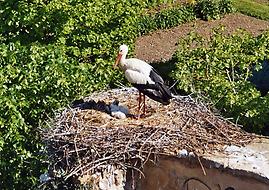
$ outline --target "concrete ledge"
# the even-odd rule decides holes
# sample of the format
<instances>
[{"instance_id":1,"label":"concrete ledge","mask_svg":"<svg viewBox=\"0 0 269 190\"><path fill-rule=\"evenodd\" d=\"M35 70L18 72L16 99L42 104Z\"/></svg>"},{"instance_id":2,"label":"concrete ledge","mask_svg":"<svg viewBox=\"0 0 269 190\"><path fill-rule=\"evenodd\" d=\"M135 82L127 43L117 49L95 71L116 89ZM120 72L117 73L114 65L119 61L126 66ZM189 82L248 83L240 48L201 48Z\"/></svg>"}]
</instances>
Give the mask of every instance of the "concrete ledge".
<instances>
[{"instance_id":1,"label":"concrete ledge","mask_svg":"<svg viewBox=\"0 0 269 190\"><path fill-rule=\"evenodd\" d=\"M198 157L188 157L182 158L163 156L159 157L155 164L151 162L145 165L143 170L144 178L141 174L137 173L134 181L130 170L127 174L127 181L125 189L131 189L135 186L135 190L176 190L180 189L185 190L189 189L210 190L269 190L269 177L268 179L269 171L269 139L259 139L244 147L226 147L226 151L222 154L214 155L208 155L200 160L205 169L206 175L205 175L197 158Z\"/></svg>"}]
</instances>

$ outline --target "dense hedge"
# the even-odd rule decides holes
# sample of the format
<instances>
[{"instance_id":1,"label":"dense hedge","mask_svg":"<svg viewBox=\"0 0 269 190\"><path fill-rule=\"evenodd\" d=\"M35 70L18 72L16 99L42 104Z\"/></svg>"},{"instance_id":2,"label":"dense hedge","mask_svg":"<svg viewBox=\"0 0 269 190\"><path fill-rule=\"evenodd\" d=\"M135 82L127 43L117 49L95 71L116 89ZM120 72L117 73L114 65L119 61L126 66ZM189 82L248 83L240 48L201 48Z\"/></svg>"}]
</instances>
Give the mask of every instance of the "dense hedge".
<instances>
[{"instance_id":1,"label":"dense hedge","mask_svg":"<svg viewBox=\"0 0 269 190\"><path fill-rule=\"evenodd\" d=\"M234 11L232 4L230 0L198 0L195 4L191 4L183 6L177 6L167 9L165 9L157 13L144 15L138 19L138 29L141 35L153 31L157 29L164 29L172 27L199 18L204 20L217 19L221 18L224 14L230 13Z\"/></svg>"},{"instance_id":2,"label":"dense hedge","mask_svg":"<svg viewBox=\"0 0 269 190\"><path fill-rule=\"evenodd\" d=\"M124 0L99 1L85 0L43 0L23 1L10 0L0 2L0 72L1 76L0 81L0 161L0 189L31 189L33 185L37 183L38 177L43 171L46 164L42 162L43 156L43 150L41 145L37 128L43 126L44 120L58 108L62 107L74 99L86 95L95 90L106 88L113 85L116 80L124 80L121 74L112 70L112 64L119 45L123 43L129 44L132 50L134 40L138 35L159 28L166 28L197 18L196 8L190 7L178 7L158 12L153 15L144 14L146 9L165 3L174 2L170 0L134 0L130 1Z\"/></svg>"},{"instance_id":3,"label":"dense hedge","mask_svg":"<svg viewBox=\"0 0 269 190\"><path fill-rule=\"evenodd\" d=\"M259 92L255 89L254 85L250 83L248 79L252 76L252 70L255 65L260 66L263 60L269 58L269 32L265 33L258 37L254 37L245 33L240 33L227 38L221 32L217 32L212 38L210 42L203 41L201 37L193 34L187 39L180 42L180 45L174 57L176 64L176 69L172 74L174 79L179 80L177 87L191 93L199 93L209 98L218 109L228 117L234 118L234 122L242 124L253 132L260 132L263 127L268 124L269 118L269 114L268 110L269 104L269 97L261 97Z\"/></svg>"},{"instance_id":4,"label":"dense hedge","mask_svg":"<svg viewBox=\"0 0 269 190\"><path fill-rule=\"evenodd\" d=\"M164 29L175 26L179 25L179 24L194 20L196 17L195 11L193 6L184 6L182 7L175 7L161 11L161 12L154 14L143 15L138 21L138 29L141 35L145 34L158 29Z\"/></svg>"},{"instance_id":5,"label":"dense hedge","mask_svg":"<svg viewBox=\"0 0 269 190\"><path fill-rule=\"evenodd\" d=\"M199 0L196 5L195 8L196 9L195 11L197 15L198 18L202 18L204 20L219 19L223 14L230 13L234 11L231 0Z\"/></svg>"},{"instance_id":6,"label":"dense hedge","mask_svg":"<svg viewBox=\"0 0 269 190\"><path fill-rule=\"evenodd\" d=\"M233 5L237 11L250 16L265 20L269 20L269 3L265 1L261 1L245 0L232 0Z\"/></svg>"}]
</instances>

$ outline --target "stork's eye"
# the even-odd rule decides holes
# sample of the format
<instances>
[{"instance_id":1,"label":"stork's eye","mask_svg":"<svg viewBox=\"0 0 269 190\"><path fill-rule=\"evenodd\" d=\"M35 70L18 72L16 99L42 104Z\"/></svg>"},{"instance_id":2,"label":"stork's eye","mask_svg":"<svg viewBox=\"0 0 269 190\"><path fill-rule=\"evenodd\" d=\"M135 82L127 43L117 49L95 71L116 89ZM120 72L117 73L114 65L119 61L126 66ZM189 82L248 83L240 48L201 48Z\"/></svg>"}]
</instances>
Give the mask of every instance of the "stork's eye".
<instances>
[{"instance_id":1,"label":"stork's eye","mask_svg":"<svg viewBox=\"0 0 269 190\"><path fill-rule=\"evenodd\" d=\"M120 50L121 53L123 50Z\"/></svg>"}]
</instances>

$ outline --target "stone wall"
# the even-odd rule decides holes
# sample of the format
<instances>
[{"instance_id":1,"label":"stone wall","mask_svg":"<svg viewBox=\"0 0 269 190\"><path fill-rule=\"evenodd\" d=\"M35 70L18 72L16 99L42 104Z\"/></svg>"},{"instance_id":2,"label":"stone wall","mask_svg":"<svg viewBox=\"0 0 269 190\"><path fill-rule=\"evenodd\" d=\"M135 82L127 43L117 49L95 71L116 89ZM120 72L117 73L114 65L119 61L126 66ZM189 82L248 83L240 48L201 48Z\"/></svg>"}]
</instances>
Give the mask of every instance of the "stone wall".
<instances>
[{"instance_id":1,"label":"stone wall","mask_svg":"<svg viewBox=\"0 0 269 190\"><path fill-rule=\"evenodd\" d=\"M149 163L145 165L144 170L144 177L137 173L136 178L135 190L195 190L193 189L201 190L269 190L269 180L255 175L248 172L241 171L224 168L219 164L208 160L202 159L202 163L205 169L206 175L204 173L196 157L190 158L161 157L156 163ZM131 172L129 170L129 176L127 173L127 183L125 189L132 189L131 186L133 181L131 176Z\"/></svg>"}]
</instances>

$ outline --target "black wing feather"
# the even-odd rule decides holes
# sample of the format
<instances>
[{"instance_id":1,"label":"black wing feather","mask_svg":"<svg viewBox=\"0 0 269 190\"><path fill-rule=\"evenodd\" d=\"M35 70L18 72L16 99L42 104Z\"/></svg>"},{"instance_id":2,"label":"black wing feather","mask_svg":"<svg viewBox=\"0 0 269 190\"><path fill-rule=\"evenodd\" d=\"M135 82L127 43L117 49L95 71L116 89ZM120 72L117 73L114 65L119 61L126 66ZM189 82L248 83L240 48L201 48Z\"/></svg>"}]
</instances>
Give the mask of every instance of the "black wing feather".
<instances>
[{"instance_id":1,"label":"black wing feather","mask_svg":"<svg viewBox=\"0 0 269 190\"><path fill-rule=\"evenodd\" d=\"M152 69L149 76L150 76L151 80L155 82L156 83L164 83L163 79L162 78L153 67Z\"/></svg>"},{"instance_id":2,"label":"black wing feather","mask_svg":"<svg viewBox=\"0 0 269 190\"><path fill-rule=\"evenodd\" d=\"M156 101L166 105L170 103L170 99L172 98L172 93L164 83L162 78L158 75L153 74L155 82L154 84L131 84L135 87L141 92L150 98Z\"/></svg>"}]
</instances>

